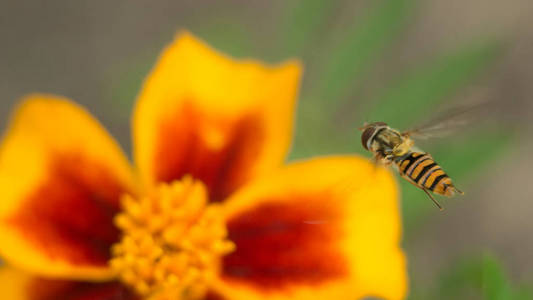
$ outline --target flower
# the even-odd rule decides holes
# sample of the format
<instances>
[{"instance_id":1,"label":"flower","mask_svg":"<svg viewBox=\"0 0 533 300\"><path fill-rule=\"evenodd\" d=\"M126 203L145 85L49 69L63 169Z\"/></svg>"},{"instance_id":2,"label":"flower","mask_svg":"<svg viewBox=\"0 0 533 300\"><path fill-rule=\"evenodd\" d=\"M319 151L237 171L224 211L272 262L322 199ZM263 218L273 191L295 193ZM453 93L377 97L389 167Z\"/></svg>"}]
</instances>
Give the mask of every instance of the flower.
<instances>
[{"instance_id":1,"label":"flower","mask_svg":"<svg viewBox=\"0 0 533 300\"><path fill-rule=\"evenodd\" d=\"M341 156L321 157L282 166L290 143L300 67L294 60L275 66L266 66L254 60L234 60L218 53L188 33L183 31L164 52L142 88L133 116L134 169L118 145L90 114L69 100L51 95L29 95L15 112L0 149L0 252L7 264L0 272L1 289L4 298L17 300L82 299L354 299L368 295L401 300L406 292L405 258L399 246L400 224L395 181L388 171L375 167L364 158Z\"/></svg>"}]
</instances>

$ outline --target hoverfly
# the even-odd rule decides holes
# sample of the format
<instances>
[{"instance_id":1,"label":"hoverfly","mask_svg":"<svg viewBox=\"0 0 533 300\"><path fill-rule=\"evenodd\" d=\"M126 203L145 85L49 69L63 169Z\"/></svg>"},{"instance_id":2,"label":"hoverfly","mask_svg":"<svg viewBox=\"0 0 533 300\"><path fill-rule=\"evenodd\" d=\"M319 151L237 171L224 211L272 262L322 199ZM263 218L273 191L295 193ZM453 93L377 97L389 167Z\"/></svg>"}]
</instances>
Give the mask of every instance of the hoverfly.
<instances>
[{"instance_id":1,"label":"hoverfly","mask_svg":"<svg viewBox=\"0 0 533 300\"><path fill-rule=\"evenodd\" d=\"M442 211L442 207L430 192L450 197L456 194L465 194L454 186L451 179L434 160L431 155L416 149L412 137L425 137L426 131L422 128L401 132L390 127L385 122L376 122L367 124L360 128L362 132L361 139L363 147L367 150L373 153L374 161L379 164L388 165L394 164L397 168L400 175L415 186L423 190L437 206ZM442 127L442 122L437 125L429 126L424 129Z\"/></svg>"}]
</instances>

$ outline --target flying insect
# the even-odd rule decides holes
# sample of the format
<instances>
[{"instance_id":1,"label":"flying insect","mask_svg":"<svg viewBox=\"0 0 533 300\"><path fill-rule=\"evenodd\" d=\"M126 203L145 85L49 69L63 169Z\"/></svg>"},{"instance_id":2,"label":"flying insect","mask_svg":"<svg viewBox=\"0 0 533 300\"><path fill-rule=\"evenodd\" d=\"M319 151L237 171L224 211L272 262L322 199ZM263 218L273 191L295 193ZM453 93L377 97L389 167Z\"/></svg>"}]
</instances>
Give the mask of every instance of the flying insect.
<instances>
[{"instance_id":1,"label":"flying insect","mask_svg":"<svg viewBox=\"0 0 533 300\"><path fill-rule=\"evenodd\" d=\"M362 131L361 139L363 147L367 150L373 153L374 161L379 164L396 166L400 175L415 186L423 190L437 206L442 211L442 207L430 192L450 197L456 194L465 194L453 184L451 179L435 161L431 155L416 149L415 144L412 137L417 136L422 137L426 134L423 129L418 129L401 132L389 126L383 122L366 123L360 130Z\"/></svg>"}]
</instances>

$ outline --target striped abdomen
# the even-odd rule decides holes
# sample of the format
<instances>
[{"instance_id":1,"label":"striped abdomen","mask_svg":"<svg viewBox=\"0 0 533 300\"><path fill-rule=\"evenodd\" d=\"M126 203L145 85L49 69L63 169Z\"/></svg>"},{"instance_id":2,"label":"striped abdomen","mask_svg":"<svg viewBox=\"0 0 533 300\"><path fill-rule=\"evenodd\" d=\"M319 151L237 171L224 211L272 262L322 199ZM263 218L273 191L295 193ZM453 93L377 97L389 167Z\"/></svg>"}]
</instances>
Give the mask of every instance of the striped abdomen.
<instances>
[{"instance_id":1,"label":"striped abdomen","mask_svg":"<svg viewBox=\"0 0 533 300\"><path fill-rule=\"evenodd\" d=\"M407 179L420 188L426 189L438 194L449 196L454 194L455 189L450 178L433 159L428 153L411 152L399 158L395 162L398 167L400 174Z\"/></svg>"}]
</instances>

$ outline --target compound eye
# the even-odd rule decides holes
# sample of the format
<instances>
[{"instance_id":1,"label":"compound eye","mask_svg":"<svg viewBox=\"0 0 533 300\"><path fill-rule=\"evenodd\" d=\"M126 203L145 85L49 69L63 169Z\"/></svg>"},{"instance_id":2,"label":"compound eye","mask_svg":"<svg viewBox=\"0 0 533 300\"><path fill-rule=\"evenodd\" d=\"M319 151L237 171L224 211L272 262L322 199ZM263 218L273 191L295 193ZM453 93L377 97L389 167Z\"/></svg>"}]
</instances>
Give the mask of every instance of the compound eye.
<instances>
[{"instance_id":1,"label":"compound eye","mask_svg":"<svg viewBox=\"0 0 533 300\"><path fill-rule=\"evenodd\" d=\"M361 140L363 147L367 150L369 150L367 146L368 144L369 139L372 137L376 129L375 127L367 127L363 132L361 136Z\"/></svg>"}]
</instances>

